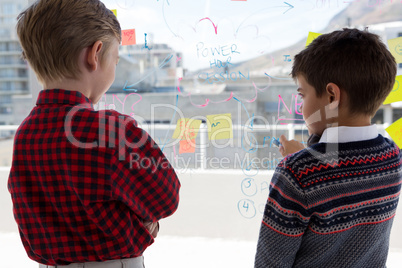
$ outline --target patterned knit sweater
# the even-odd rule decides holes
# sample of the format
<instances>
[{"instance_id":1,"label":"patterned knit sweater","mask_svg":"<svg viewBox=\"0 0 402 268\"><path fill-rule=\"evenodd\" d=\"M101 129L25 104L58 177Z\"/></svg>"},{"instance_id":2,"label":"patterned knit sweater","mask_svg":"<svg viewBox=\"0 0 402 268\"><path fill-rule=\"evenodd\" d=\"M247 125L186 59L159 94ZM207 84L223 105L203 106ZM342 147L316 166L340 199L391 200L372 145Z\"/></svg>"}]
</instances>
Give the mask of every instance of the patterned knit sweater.
<instances>
[{"instance_id":1,"label":"patterned knit sweater","mask_svg":"<svg viewBox=\"0 0 402 268\"><path fill-rule=\"evenodd\" d=\"M288 267L323 268L349 267L362 268L378 268L385 267L388 252L390 232L400 193L402 172L400 150L394 143L379 135L376 139L346 143L319 143L287 157L278 165L271 181L269 197L267 201L260 232L255 262L255 268L284 268Z\"/></svg>"}]
</instances>

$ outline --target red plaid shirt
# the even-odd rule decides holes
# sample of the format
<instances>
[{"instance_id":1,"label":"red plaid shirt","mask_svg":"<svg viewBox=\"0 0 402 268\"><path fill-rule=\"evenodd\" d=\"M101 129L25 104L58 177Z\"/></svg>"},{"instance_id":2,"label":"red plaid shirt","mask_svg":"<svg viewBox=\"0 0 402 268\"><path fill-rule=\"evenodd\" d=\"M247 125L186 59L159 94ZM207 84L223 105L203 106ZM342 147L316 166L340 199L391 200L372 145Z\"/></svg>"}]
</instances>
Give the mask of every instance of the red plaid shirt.
<instances>
[{"instance_id":1,"label":"red plaid shirt","mask_svg":"<svg viewBox=\"0 0 402 268\"><path fill-rule=\"evenodd\" d=\"M95 111L89 99L79 92L55 89L41 91L38 98L37 105L23 122L17 131L14 142L13 160L8 183L8 188L12 196L14 216L18 226L23 244L30 258L42 264L52 265L94 261L102 261L140 256L148 246L153 243L153 238L142 222L155 222L174 213L178 205L180 184L173 169L159 148L145 131L137 127L133 118L114 111Z\"/></svg>"}]
</instances>

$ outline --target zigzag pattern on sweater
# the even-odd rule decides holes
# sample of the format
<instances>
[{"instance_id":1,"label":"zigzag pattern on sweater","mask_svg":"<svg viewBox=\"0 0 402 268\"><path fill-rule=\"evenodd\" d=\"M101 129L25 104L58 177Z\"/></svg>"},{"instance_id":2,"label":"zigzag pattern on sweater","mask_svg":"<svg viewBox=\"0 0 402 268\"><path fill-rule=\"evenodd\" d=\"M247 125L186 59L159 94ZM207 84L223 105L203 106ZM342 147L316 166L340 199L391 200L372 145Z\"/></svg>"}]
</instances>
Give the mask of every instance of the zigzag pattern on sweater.
<instances>
[{"instance_id":1,"label":"zigzag pattern on sweater","mask_svg":"<svg viewBox=\"0 0 402 268\"><path fill-rule=\"evenodd\" d=\"M347 214L338 212L334 214L329 218L325 220L312 216L311 221L308 225L309 229L318 234L329 234L348 230L353 227L365 224L375 224L384 222L394 217L398 202L398 198L393 200L384 206L372 207L363 207L359 210L352 211ZM265 215L262 222L268 227L277 232L287 236L301 236L305 231L303 225L307 226L310 218L300 217L300 213L296 218L299 220L295 221L295 217L284 213L278 213L277 209L270 207L265 211Z\"/></svg>"},{"instance_id":2,"label":"zigzag pattern on sweater","mask_svg":"<svg viewBox=\"0 0 402 268\"><path fill-rule=\"evenodd\" d=\"M334 148L327 148L327 151L323 152L321 147L326 147L324 146L314 145L306 149L305 153L301 156L297 158L291 156L293 155L288 155L284 160L287 164L292 165L296 163L300 165L306 163L308 164L317 161L318 157L332 159L339 158L339 150L331 150ZM352 155L356 157L361 157L361 155L370 156L374 157L379 154L373 154L372 151L383 151L382 153L391 151L393 150L388 143L383 143L369 148L349 149L342 150L342 154L346 156Z\"/></svg>"},{"instance_id":3,"label":"zigzag pattern on sweater","mask_svg":"<svg viewBox=\"0 0 402 268\"><path fill-rule=\"evenodd\" d=\"M338 206L334 206L338 200L345 196L339 196L326 200L327 204L323 211L313 211L310 215L306 215L296 210L288 208L282 205L273 198L268 198L264 221L266 226L279 232L284 235L295 236L303 234L303 225L307 225L310 220L309 228L317 234L327 234L344 230L348 230L354 226L365 224L373 224L382 222L393 217L395 213L399 198L400 192L398 193L361 201L354 203ZM315 209L319 204L304 206L307 211L313 208ZM400 182L387 187L391 187L400 186ZM291 202L296 202L296 200L288 199ZM274 186L273 189L281 191ZM368 189L365 193L369 193Z\"/></svg>"},{"instance_id":4,"label":"zigzag pattern on sweater","mask_svg":"<svg viewBox=\"0 0 402 268\"><path fill-rule=\"evenodd\" d=\"M347 156L343 158L335 159L328 163L324 164L320 161L315 163L311 163L310 165L306 165L302 168L297 168L297 170L294 170L291 165L286 165L284 161L279 165L289 170L297 179L299 183L302 187L306 187L311 185L320 181L350 176L363 175L367 174L381 171L399 166L402 164L402 160L396 163L378 168L373 167L373 168L358 172L347 172L341 175L337 174L328 177L313 181L307 182L301 180L306 177L310 174L319 171L339 168L365 164L382 163L386 160L394 158L400 154L399 149L393 149L377 154L372 154L365 156L355 156L351 157Z\"/></svg>"},{"instance_id":5,"label":"zigzag pattern on sweater","mask_svg":"<svg viewBox=\"0 0 402 268\"><path fill-rule=\"evenodd\" d=\"M399 154L400 153L398 149L390 148L380 153L373 153L365 155L360 154L356 155L357 151L352 157L350 152L342 152L343 156L344 157L340 156L338 152L330 152L323 154L322 158L326 158L324 162L328 162L333 163L334 167L337 162L350 163L356 164L357 163L366 163L370 161L374 162L374 158L375 159L381 158L382 160ZM297 173L305 170L309 170L310 172L314 171L313 168L323 164L324 161L317 159L317 156L313 156L314 161L305 162L307 158L298 159L297 164L300 166L303 162L307 163L302 167L299 167L296 171ZM284 163L280 163L283 167L286 162ZM307 173L303 174L307 176ZM355 151L357 150L352 150Z\"/></svg>"}]
</instances>

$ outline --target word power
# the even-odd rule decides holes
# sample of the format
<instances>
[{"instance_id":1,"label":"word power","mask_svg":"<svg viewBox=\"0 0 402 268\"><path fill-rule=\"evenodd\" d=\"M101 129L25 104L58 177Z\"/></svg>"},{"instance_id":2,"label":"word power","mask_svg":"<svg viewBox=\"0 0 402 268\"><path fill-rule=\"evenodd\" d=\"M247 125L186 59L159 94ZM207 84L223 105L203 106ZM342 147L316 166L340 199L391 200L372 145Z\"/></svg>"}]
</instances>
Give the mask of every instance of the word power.
<instances>
[{"instance_id":1,"label":"word power","mask_svg":"<svg viewBox=\"0 0 402 268\"><path fill-rule=\"evenodd\" d=\"M203 42L199 42L196 46L198 58L203 57L212 57L221 56L225 57L229 56L233 54L239 54L241 53L237 51L237 45L235 44L229 45L231 46L226 45L215 47L205 47L205 45Z\"/></svg>"}]
</instances>

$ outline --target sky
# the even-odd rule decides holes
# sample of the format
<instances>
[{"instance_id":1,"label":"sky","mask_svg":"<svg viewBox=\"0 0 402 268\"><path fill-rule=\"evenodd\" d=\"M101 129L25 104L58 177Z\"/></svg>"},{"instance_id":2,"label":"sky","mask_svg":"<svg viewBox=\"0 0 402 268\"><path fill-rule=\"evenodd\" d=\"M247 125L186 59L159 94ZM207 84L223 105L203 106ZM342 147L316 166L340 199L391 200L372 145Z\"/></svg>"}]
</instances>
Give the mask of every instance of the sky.
<instances>
[{"instance_id":1,"label":"sky","mask_svg":"<svg viewBox=\"0 0 402 268\"><path fill-rule=\"evenodd\" d=\"M175 50L183 53L183 63L185 68L192 70L209 67L211 60L234 63L245 60L289 46L307 37L309 31L318 32L325 28L331 18L349 5L342 0L294 0L282 1L250 0L242 1L220 0L198 0L194 1L184 0L103 0L108 8L117 10L117 16L123 29L136 29L137 44L145 44L145 32L147 36L147 43L166 43Z\"/></svg>"}]
</instances>

